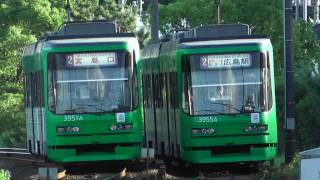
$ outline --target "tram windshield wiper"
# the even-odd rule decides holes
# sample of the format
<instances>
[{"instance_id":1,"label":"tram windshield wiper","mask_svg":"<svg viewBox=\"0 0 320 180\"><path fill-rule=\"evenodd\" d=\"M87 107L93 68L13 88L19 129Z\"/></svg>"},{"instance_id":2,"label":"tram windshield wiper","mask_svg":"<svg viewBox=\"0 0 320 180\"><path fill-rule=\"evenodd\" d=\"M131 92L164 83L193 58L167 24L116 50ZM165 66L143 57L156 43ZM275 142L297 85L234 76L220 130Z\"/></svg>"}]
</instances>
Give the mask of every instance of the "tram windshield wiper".
<instances>
[{"instance_id":1,"label":"tram windshield wiper","mask_svg":"<svg viewBox=\"0 0 320 180\"><path fill-rule=\"evenodd\" d=\"M112 115L116 114L115 113L109 110L104 109L97 104L76 104L80 106L85 106L94 108L100 112L95 112L98 113L106 113Z\"/></svg>"},{"instance_id":2,"label":"tram windshield wiper","mask_svg":"<svg viewBox=\"0 0 320 180\"><path fill-rule=\"evenodd\" d=\"M214 102L210 102L210 104L219 105L223 105L221 106L227 107L231 109L238 111L236 112L241 112L241 110L236 108L232 105L230 104L220 103Z\"/></svg>"},{"instance_id":3,"label":"tram windshield wiper","mask_svg":"<svg viewBox=\"0 0 320 180\"><path fill-rule=\"evenodd\" d=\"M221 112L218 112L211 109L202 109L198 110L195 110L193 111L198 113L199 112L210 112L216 114L221 114Z\"/></svg>"},{"instance_id":4,"label":"tram windshield wiper","mask_svg":"<svg viewBox=\"0 0 320 180\"><path fill-rule=\"evenodd\" d=\"M63 110L67 113L83 113L83 108L82 107L78 108L80 107L76 108L66 109Z\"/></svg>"}]
</instances>

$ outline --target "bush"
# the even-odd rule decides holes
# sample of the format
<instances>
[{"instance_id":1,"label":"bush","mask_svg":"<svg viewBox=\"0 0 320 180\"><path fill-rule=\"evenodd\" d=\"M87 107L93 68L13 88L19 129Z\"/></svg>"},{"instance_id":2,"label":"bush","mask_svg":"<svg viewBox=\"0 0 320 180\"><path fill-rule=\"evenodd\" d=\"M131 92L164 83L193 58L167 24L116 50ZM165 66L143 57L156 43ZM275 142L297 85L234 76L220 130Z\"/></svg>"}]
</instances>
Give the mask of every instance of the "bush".
<instances>
[{"instance_id":1,"label":"bush","mask_svg":"<svg viewBox=\"0 0 320 180\"><path fill-rule=\"evenodd\" d=\"M263 167L265 168L261 169L259 176L264 178L260 178L262 179L283 179L298 180L299 178L299 177L300 158L298 154L296 154L292 161L288 164L287 165L273 166ZM284 158L283 156L282 158Z\"/></svg>"},{"instance_id":2,"label":"bush","mask_svg":"<svg viewBox=\"0 0 320 180\"><path fill-rule=\"evenodd\" d=\"M10 179L11 175L10 177L10 172L6 170L0 169L0 180L10 180Z\"/></svg>"},{"instance_id":3,"label":"bush","mask_svg":"<svg viewBox=\"0 0 320 180\"><path fill-rule=\"evenodd\" d=\"M25 119L24 106L23 99L23 95L21 94L3 93L5 94L0 95L0 123L2 124L0 127L0 140L1 146L12 147L25 147L26 138Z\"/></svg>"}]
</instances>

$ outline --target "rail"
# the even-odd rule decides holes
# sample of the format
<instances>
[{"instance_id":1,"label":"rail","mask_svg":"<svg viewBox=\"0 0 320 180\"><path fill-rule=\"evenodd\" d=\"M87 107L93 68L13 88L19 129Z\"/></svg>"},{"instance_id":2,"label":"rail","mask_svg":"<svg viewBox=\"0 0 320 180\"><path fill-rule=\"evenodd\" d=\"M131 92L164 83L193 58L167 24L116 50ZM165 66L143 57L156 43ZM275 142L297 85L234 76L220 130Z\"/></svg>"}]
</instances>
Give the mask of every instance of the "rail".
<instances>
[{"instance_id":1,"label":"rail","mask_svg":"<svg viewBox=\"0 0 320 180\"><path fill-rule=\"evenodd\" d=\"M115 180L122 179L122 178L126 177L127 172L125 171L127 171L125 167L122 171L110 177L103 179L106 180Z\"/></svg>"},{"instance_id":2,"label":"rail","mask_svg":"<svg viewBox=\"0 0 320 180\"><path fill-rule=\"evenodd\" d=\"M43 158L39 157L36 156L30 153L27 149L17 148L0 148L0 159L4 159L17 160L30 162L35 163L45 163L45 161Z\"/></svg>"}]
</instances>

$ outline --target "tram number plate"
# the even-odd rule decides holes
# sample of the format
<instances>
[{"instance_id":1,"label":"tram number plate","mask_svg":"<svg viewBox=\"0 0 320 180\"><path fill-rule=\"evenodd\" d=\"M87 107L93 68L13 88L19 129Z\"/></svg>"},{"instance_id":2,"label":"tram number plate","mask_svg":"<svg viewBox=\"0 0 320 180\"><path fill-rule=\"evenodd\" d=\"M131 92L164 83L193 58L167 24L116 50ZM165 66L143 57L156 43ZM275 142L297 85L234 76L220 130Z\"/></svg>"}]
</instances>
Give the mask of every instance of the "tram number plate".
<instances>
[{"instance_id":1,"label":"tram number plate","mask_svg":"<svg viewBox=\"0 0 320 180\"><path fill-rule=\"evenodd\" d=\"M64 115L64 121L73 121L71 122L78 121L82 121L83 119L84 118L80 115Z\"/></svg>"},{"instance_id":2,"label":"tram number plate","mask_svg":"<svg viewBox=\"0 0 320 180\"><path fill-rule=\"evenodd\" d=\"M202 117L197 121L200 123L211 123L218 122L218 119L215 117Z\"/></svg>"}]
</instances>

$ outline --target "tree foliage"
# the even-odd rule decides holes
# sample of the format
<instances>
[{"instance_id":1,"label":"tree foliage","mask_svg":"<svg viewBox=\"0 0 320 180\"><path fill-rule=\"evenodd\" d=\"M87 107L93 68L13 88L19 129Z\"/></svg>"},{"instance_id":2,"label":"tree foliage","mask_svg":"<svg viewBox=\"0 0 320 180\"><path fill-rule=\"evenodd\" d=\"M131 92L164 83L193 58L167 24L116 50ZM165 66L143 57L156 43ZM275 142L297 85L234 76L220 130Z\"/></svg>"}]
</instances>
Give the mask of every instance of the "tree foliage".
<instances>
[{"instance_id":1,"label":"tree foliage","mask_svg":"<svg viewBox=\"0 0 320 180\"><path fill-rule=\"evenodd\" d=\"M0 0L0 22L1 26L0 33L0 124L0 142L8 146L24 146L25 140L25 123L24 116L23 93L23 81L21 64L20 62L23 50L25 45L36 41L38 37L49 31L55 30L63 22L64 14L63 6L52 7L50 0Z\"/></svg>"},{"instance_id":2,"label":"tree foliage","mask_svg":"<svg viewBox=\"0 0 320 180\"><path fill-rule=\"evenodd\" d=\"M24 47L28 44L34 42L40 37L48 32L58 30L66 20L65 1L57 0L0 0L0 89L0 146L10 146L21 147L25 146L25 135L26 137L23 96L23 80L21 64L21 59ZM72 1L71 7L73 19L81 21L90 20L103 20L114 21L118 23L122 32L134 30L135 24L135 12L131 7L125 6L122 11L113 0L106 0L100 5L98 0L78 0Z\"/></svg>"},{"instance_id":3,"label":"tree foliage","mask_svg":"<svg viewBox=\"0 0 320 180\"><path fill-rule=\"evenodd\" d=\"M71 2L72 18L76 21L81 21L100 20L104 20L112 22L116 22L120 28L121 32L134 32L136 23L136 18L137 12L130 6L126 5L122 8L117 5L115 0L106 0L102 2L103 1L95 0L79 0L75 2Z\"/></svg>"},{"instance_id":4,"label":"tree foliage","mask_svg":"<svg viewBox=\"0 0 320 180\"><path fill-rule=\"evenodd\" d=\"M10 172L3 169L0 169L0 179L3 180L10 180Z\"/></svg>"},{"instance_id":5,"label":"tree foliage","mask_svg":"<svg viewBox=\"0 0 320 180\"><path fill-rule=\"evenodd\" d=\"M307 24L301 21L295 23L294 32L294 45L295 69L294 67L295 89L296 117L298 140L301 149L308 149L314 147L318 147L320 144L320 139L318 138L320 135L320 112L317 105L320 103L320 98L318 95L320 91L320 76L319 72L320 54L319 50L320 46L313 33L311 24Z\"/></svg>"}]
</instances>

